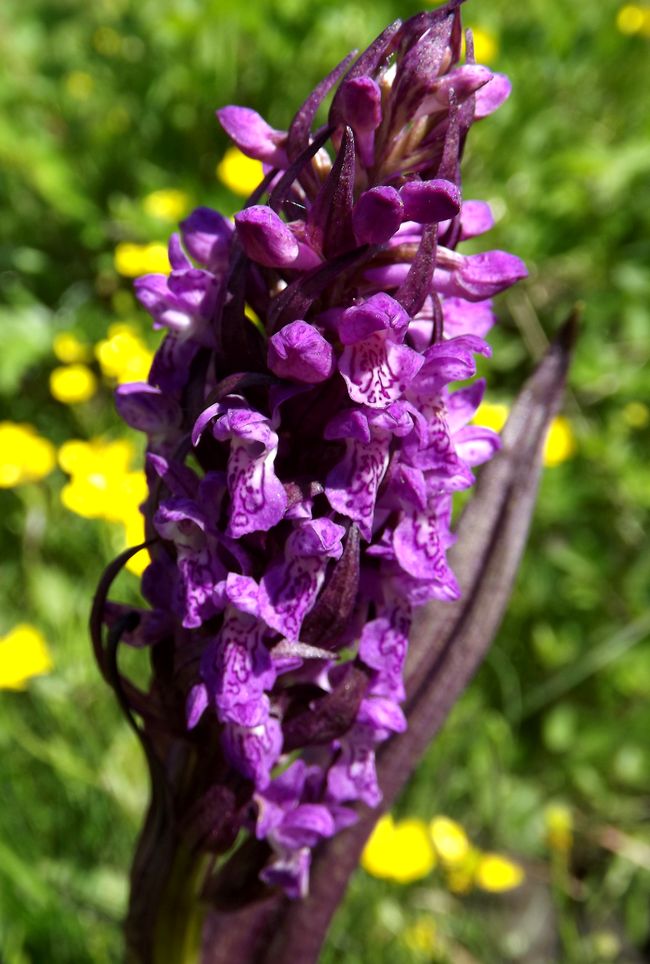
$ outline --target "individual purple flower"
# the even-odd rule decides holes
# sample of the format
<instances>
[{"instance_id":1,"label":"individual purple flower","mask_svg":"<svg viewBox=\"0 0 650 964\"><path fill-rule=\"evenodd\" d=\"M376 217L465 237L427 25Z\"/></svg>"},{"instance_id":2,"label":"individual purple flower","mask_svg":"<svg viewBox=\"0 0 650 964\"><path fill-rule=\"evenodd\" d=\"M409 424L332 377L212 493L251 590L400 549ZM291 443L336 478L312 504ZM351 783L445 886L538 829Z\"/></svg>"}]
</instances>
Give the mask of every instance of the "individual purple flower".
<instances>
[{"instance_id":1,"label":"individual purple flower","mask_svg":"<svg viewBox=\"0 0 650 964\"><path fill-rule=\"evenodd\" d=\"M375 747L379 741L374 726L363 723L356 723L337 744L337 756L327 775L327 799L336 802L358 800L373 808L381 802L381 792L377 782L375 762Z\"/></svg>"},{"instance_id":2,"label":"individual purple flower","mask_svg":"<svg viewBox=\"0 0 650 964\"><path fill-rule=\"evenodd\" d=\"M297 261L300 250L299 244L287 224L271 209L263 205L257 205L246 209L235 216L235 221L239 238L248 256L259 264L269 267L289 267Z\"/></svg>"},{"instance_id":3,"label":"individual purple flower","mask_svg":"<svg viewBox=\"0 0 650 964\"><path fill-rule=\"evenodd\" d=\"M149 446L159 450L162 446L177 443L179 437L182 420L182 410L174 397L163 392L159 387L146 383L135 382L119 385L115 391L115 402L118 413L129 426L146 434L149 438Z\"/></svg>"},{"instance_id":4,"label":"individual purple flower","mask_svg":"<svg viewBox=\"0 0 650 964\"><path fill-rule=\"evenodd\" d=\"M320 768L316 766L307 767L302 760L297 760L254 797L258 810L255 832L258 839L265 839L272 845L273 857L260 876L268 884L282 887L288 895L295 898L306 895L308 888L308 875L312 848L323 839L332 836L338 828L335 812L343 808L333 808L324 803L310 803L310 778L320 778Z\"/></svg>"},{"instance_id":5,"label":"individual purple flower","mask_svg":"<svg viewBox=\"0 0 650 964\"><path fill-rule=\"evenodd\" d=\"M480 254L463 256L452 253L446 254L440 268L436 270L434 281L438 286L439 291L446 295L458 296L475 302L490 298L527 276L527 271L522 261L515 256L503 251L491 251Z\"/></svg>"},{"instance_id":6,"label":"individual purple flower","mask_svg":"<svg viewBox=\"0 0 650 964\"><path fill-rule=\"evenodd\" d=\"M227 483L231 501L231 515L226 530L227 535L237 538L254 531L269 529L283 517L287 504L286 493L273 468L277 452L278 438L268 418L250 408L243 397L234 396L228 401L218 404L205 412L195 427L193 435L196 445L208 418L216 416L211 432L217 440L230 443L227 472Z\"/></svg>"},{"instance_id":7,"label":"individual purple flower","mask_svg":"<svg viewBox=\"0 0 650 964\"><path fill-rule=\"evenodd\" d=\"M376 294L361 305L351 307L344 312L339 323L339 335L344 346L339 363L339 367L351 399L355 402L373 408L384 408L400 398L423 364L422 355L402 343L410 320L398 302L384 294Z\"/></svg>"},{"instance_id":8,"label":"individual purple flower","mask_svg":"<svg viewBox=\"0 0 650 964\"><path fill-rule=\"evenodd\" d=\"M394 187L388 186L372 187L361 195L352 210L352 220L355 237L359 244L383 244L390 240L396 233L404 219L404 203L400 194Z\"/></svg>"},{"instance_id":9,"label":"individual purple flower","mask_svg":"<svg viewBox=\"0 0 650 964\"><path fill-rule=\"evenodd\" d=\"M478 91L475 100L475 111L474 116L476 120L484 118L488 116L498 109L507 99L511 92L511 84L506 75L498 74L493 74L489 82Z\"/></svg>"},{"instance_id":10,"label":"individual purple flower","mask_svg":"<svg viewBox=\"0 0 650 964\"><path fill-rule=\"evenodd\" d=\"M454 183L444 179L436 179L427 181L413 180L406 183L400 190L400 197L404 206L404 220L425 224L435 223L448 220L456 215L460 210L461 205L459 189Z\"/></svg>"},{"instance_id":11,"label":"individual purple flower","mask_svg":"<svg viewBox=\"0 0 650 964\"><path fill-rule=\"evenodd\" d=\"M152 519L158 534L174 545L176 554L176 568L174 574L174 592L169 604L186 629L198 627L207 619L223 610L225 603L225 582L228 571L219 557L216 540L208 531L204 515L198 504L192 500L175 497L161 503Z\"/></svg>"},{"instance_id":12,"label":"individual purple flower","mask_svg":"<svg viewBox=\"0 0 650 964\"><path fill-rule=\"evenodd\" d=\"M303 619L314 603L323 581L328 560L340 558L343 551L341 541L345 533L344 527L325 518L300 523L287 539L284 558L269 567L260 584L260 615L270 627L290 640L298 640Z\"/></svg>"},{"instance_id":13,"label":"individual purple flower","mask_svg":"<svg viewBox=\"0 0 650 964\"><path fill-rule=\"evenodd\" d=\"M214 642L206 647L202 658L201 673L210 702L214 705L217 717L223 722L231 722L247 727L256 727L268 719L268 701L263 695L272 688L276 676L269 652L264 643L264 626L254 617L229 606L226 610L222 628Z\"/></svg>"},{"instance_id":14,"label":"individual purple flower","mask_svg":"<svg viewBox=\"0 0 650 964\"><path fill-rule=\"evenodd\" d=\"M377 696L384 696L396 704L404 700L402 673L408 647L408 637L411 620L410 607L396 599L391 605L386 606L379 616L365 625L359 639L359 658L375 672L370 691Z\"/></svg>"},{"instance_id":15,"label":"individual purple flower","mask_svg":"<svg viewBox=\"0 0 650 964\"><path fill-rule=\"evenodd\" d=\"M155 327L165 328L183 337L203 335L217 303L218 293L218 280L210 272L194 268L182 250L177 234L170 239L169 254L172 270L171 275L149 274L136 279L135 292L139 301L153 317Z\"/></svg>"},{"instance_id":16,"label":"individual purple flower","mask_svg":"<svg viewBox=\"0 0 650 964\"><path fill-rule=\"evenodd\" d=\"M222 732L221 741L226 760L241 774L251 781L253 785L263 789L269 784L271 771L280 756L282 744L282 728L279 720L270 715L264 722L252 727L247 727L232 723L226 724Z\"/></svg>"},{"instance_id":17,"label":"individual purple flower","mask_svg":"<svg viewBox=\"0 0 650 964\"><path fill-rule=\"evenodd\" d=\"M397 402L382 410L362 409L345 410L329 422L325 430L326 438L345 438L346 454L327 476L325 492L332 507L358 524L361 533L369 542L372 535L378 489L384 478L389 462L391 444L396 439L401 439L413 431L413 419L408 406Z\"/></svg>"},{"instance_id":18,"label":"individual purple flower","mask_svg":"<svg viewBox=\"0 0 650 964\"><path fill-rule=\"evenodd\" d=\"M301 320L297 320L287 325L269 339L268 360L269 367L277 376L306 383L313 384L326 380L333 374L335 367L333 347L318 331L313 325Z\"/></svg>"},{"instance_id":19,"label":"individual purple flower","mask_svg":"<svg viewBox=\"0 0 650 964\"><path fill-rule=\"evenodd\" d=\"M233 234L233 228L229 220L218 212L206 207L198 207L180 225L183 244L190 255L211 272L219 277L227 268L230 256Z\"/></svg>"},{"instance_id":20,"label":"individual purple flower","mask_svg":"<svg viewBox=\"0 0 650 964\"><path fill-rule=\"evenodd\" d=\"M488 203L476 200L469 200L462 203L460 222L461 234L459 239L464 240L483 234L490 230L494 224L494 220L491 209Z\"/></svg>"},{"instance_id":21,"label":"individual purple flower","mask_svg":"<svg viewBox=\"0 0 650 964\"><path fill-rule=\"evenodd\" d=\"M286 133L271 128L258 113L246 107L228 106L217 111L217 116L222 127L244 154L278 167L286 167L288 162L284 147L286 140Z\"/></svg>"}]
</instances>

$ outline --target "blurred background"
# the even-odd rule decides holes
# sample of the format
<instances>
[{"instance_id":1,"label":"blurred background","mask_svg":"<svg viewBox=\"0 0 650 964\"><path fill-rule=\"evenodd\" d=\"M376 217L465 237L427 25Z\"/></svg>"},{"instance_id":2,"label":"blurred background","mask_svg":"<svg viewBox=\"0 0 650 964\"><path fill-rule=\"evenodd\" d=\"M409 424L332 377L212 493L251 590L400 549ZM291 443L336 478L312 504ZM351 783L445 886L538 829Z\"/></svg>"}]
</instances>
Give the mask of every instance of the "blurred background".
<instances>
[{"instance_id":1,"label":"blurred background","mask_svg":"<svg viewBox=\"0 0 650 964\"><path fill-rule=\"evenodd\" d=\"M531 278L499 300L486 414L496 426L554 330L578 301L584 304L584 322L564 411L548 441L538 510L510 610L490 654L390 818L376 831L333 930L322 962L587 963L649 960L650 836L649 818L650 552L644 533L650 499L649 433L650 269L650 6L532 0L516 7L507 0L471 0L464 9L465 23L475 29L478 61L511 75L514 95L497 114L471 131L466 157L464 196L489 199L498 222L486 244L511 250L528 262ZM265 0L5 0L0 11L0 196L0 712L0 958L4 964L78 964L121 961L120 920L125 907L129 859L148 793L141 753L95 669L86 628L90 600L103 565L139 535L138 503L143 495L140 440L117 420L111 400L115 384L144 377L158 339L132 296L132 277L167 268L165 241L177 222L197 203L233 213L259 175L258 166L230 150L212 112L231 101L253 107L282 129L309 90L353 46L364 47L390 20L419 10L407 0ZM137 596L137 559L119 583L123 599Z\"/></svg>"}]
</instances>

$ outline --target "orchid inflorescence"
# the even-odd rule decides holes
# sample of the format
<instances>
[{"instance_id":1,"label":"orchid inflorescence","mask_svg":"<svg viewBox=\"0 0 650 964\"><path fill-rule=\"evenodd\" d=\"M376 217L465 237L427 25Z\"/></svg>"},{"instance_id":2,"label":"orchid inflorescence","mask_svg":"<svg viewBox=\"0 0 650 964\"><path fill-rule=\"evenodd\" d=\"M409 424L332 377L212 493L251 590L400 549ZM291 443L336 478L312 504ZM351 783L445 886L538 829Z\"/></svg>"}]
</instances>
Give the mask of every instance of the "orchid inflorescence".
<instances>
[{"instance_id":1,"label":"orchid inflorescence","mask_svg":"<svg viewBox=\"0 0 650 964\"><path fill-rule=\"evenodd\" d=\"M496 433L470 423L484 393L482 379L454 391L449 385L475 376L475 354L490 355L484 337L494 322L490 298L526 275L522 261L501 250L463 256L456 245L492 227L489 205L461 198L460 159L470 124L492 113L509 95L509 80L475 63L468 31L465 64L459 65L462 38L458 2L389 26L362 55L346 57L306 100L285 132L271 128L254 110L230 105L216 112L222 126L241 152L264 163L265 178L233 223L205 206L187 216L169 243L170 275L150 274L136 280L136 295L165 334L147 381L117 387L117 408L127 424L147 434L148 497L144 508L151 561L141 580L148 606L126 627L124 642L153 647L154 676L149 695L134 702L160 757L165 755L165 728L197 748L202 766L195 793L179 795L179 815L204 849L225 853L242 828L268 844L260 878L294 897L306 894L312 848L355 820L354 803L380 804L374 753L382 742L405 729L403 672L413 608L431 600L455 600L460 590L447 562L453 493L473 485L473 467L489 459L500 445ZM133 608L107 603L104 619L113 627ZM327 121L313 130L317 109L333 90Z\"/></svg>"}]
</instances>

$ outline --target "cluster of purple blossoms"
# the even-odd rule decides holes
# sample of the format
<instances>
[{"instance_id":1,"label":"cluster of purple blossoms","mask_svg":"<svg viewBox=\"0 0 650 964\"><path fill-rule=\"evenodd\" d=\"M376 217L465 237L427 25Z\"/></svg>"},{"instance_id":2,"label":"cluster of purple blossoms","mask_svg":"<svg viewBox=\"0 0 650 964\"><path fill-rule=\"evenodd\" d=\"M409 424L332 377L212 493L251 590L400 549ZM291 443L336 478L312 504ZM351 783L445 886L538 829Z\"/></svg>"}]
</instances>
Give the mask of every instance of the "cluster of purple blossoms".
<instances>
[{"instance_id":1,"label":"cluster of purple blossoms","mask_svg":"<svg viewBox=\"0 0 650 964\"><path fill-rule=\"evenodd\" d=\"M499 250L463 256L456 244L489 230L493 221L487 203L461 198L460 158L469 126L494 111L509 96L508 80L473 62L471 34L462 66L458 2L389 27L362 55L345 59L311 94L285 132L271 128L254 110L230 105L217 112L221 125L242 152L265 163L266 177L233 223L209 208L195 209L169 243L170 275L147 275L136 282L137 297L166 334L146 382L120 386L116 403L125 422L148 435L147 469L150 493L145 509L152 558L141 587L150 606L127 641L167 647L184 707L187 739L208 742L204 793L233 787L229 833L208 833L214 850L225 849L241 826L270 845L261 879L297 897L306 892L312 847L355 820L353 802L380 803L375 767L377 746L405 728L403 673L413 606L458 598L459 588L447 562L452 494L473 485L473 467L489 459L500 443L491 430L470 424L485 389L480 379L453 391L450 384L473 378L476 354L490 355L484 337L494 322L490 298L526 275L520 259ZM312 131L318 107L333 89L327 121Z\"/></svg>"}]
</instances>

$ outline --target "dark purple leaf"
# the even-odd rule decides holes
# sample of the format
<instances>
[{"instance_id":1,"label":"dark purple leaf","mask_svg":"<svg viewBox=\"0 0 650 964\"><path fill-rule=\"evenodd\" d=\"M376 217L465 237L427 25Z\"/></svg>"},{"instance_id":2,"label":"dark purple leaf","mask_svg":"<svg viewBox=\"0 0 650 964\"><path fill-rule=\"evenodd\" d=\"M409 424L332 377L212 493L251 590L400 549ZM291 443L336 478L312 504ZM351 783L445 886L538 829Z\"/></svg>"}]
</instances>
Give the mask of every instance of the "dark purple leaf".
<instances>
[{"instance_id":1,"label":"dark purple leaf","mask_svg":"<svg viewBox=\"0 0 650 964\"><path fill-rule=\"evenodd\" d=\"M305 101L294 117L289 129L286 146L288 156L291 161L296 160L308 146L311 127L318 108L329 91L340 78L352 60L356 55L358 51L352 51L321 81Z\"/></svg>"},{"instance_id":2,"label":"dark purple leaf","mask_svg":"<svg viewBox=\"0 0 650 964\"><path fill-rule=\"evenodd\" d=\"M312 701L311 706L304 711L286 719L283 724L283 750L289 752L303 746L325 744L344 735L354 722L368 684L368 674L359 666L351 664L344 677L332 692Z\"/></svg>"},{"instance_id":3,"label":"dark purple leaf","mask_svg":"<svg viewBox=\"0 0 650 964\"><path fill-rule=\"evenodd\" d=\"M312 645L319 646L335 651L340 646L338 642L341 632L345 629L354 610L358 595L360 538L358 527L352 524L348 533L343 554L340 559L334 566L329 580L321 592L313 609L307 615L301 628L301 639Z\"/></svg>"},{"instance_id":4,"label":"dark purple leaf","mask_svg":"<svg viewBox=\"0 0 650 964\"><path fill-rule=\"evenodd\" d=\"M332 127L339 127L344 123L341 111L341 90L346 81L365 75L371 75L387 57L392 48L394 39L402 26L401 20L396 20L386 28L361 55L344 77L333 99L329 115L329 122Z\"/></svg>"},{"instance_id":5,"label":"dark purple leaf","mask_svg":"<svg viewBox=\"0 0 650 964\"><path fill-rule=\"evenodd\" d=\"M352 211L354 203L355 155L354 135L351 128L346 127L334 164L319 192L310 210L307 225L307 235L316 249L320 249L327 258L332 258L355 247L356 243L352 225Z\"/></svg>"},{"instance_id":6,"label":"dark purple leaf","mask_svg":"<svg viewBox=\"0 0 650 964\"><path fill-rule=\"evenodd\" d=\"M288 201L289 196L295 181L299 179L306 166L326 142L331 133L331 127L325 127L317 133L312 141L293 162L274 187L269 199L269 205L276 213L280 212Z\"/></svg>"},{"instance_id":7,"label":"dark purple leaf","mask_svg":"<svg viewBox=\"0 0 650 964\"><path fill-rule=\"evenodd\" d=\"M414 317L421 309L430 291L435 265L436 251L437 223L425 226L422 233L422 239L405 280L396 293L395 298L402 306L410 317Z\"/></svg>"},{"instance_id":8,"label":"dark purple leaf","mask_svg":"<svg viewBox=\"0 0 650 964\"><path fill-rule=\"evenodd\" d=\"M308 272L293 282L272 300L268 314L268 329L269 334L291 321L299 318L303 318L320 295L346 272L357 267L376 253L377 248L366 245L338 256Z\"/></svg>"}]
</instances>

